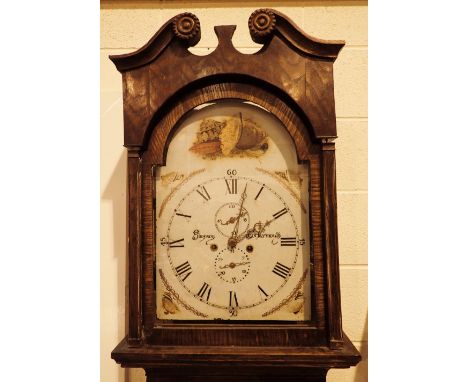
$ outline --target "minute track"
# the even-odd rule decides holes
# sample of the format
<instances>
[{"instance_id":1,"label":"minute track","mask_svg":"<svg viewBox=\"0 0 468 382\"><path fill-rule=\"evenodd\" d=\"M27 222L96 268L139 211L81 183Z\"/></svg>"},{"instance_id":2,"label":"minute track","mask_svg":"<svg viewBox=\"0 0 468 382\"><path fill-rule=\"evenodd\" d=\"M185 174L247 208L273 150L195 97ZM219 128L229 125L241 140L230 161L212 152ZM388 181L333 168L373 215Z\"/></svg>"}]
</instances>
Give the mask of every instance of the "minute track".
<instances>
[{"instance_id":1,"label":"minute track","mask_svg":"<svg viewBox=\"0 0 468 382\"><path fill-rule=\"evenodd\" d=\"M237 176L235 183L229 183L231 190L235 192L234 184L237 189L238 193L229 193L226 178L222 177L215 177L198 182L187 193L183 195L174 209L168 225L167 237L176 237L187 231L179 231L180 227L190 232L196 229L203 233L214 233L216 238L209 243L214 243L224 249L226 244L218 239L221 235L217 231L215 225L198 224L197 220L207 214L207 209L218 208L217 203L230 201L238 204L240 193L248 183L246 204L257 202L260 210L256 211L250 204L246 207L251 216L250 223L251 229L257 222L268 223L264 229L258 229L263 238L240 238L247 243L242 245L243 251L248 243L254 243L253 248L259 248L260 243L269 246L272 239L268 239L268 235L276 235L275 230L279 229L275 222L281 220L280 225L288 224L295 229L298 238L299 235L297 225L293 214L280 194L267 183L246 176ZM255 295L260 294L262 298L249 298L245 294L241 300L235 295L237 301L236 308L240 310L252 308L272 299L287 284L290 277L279 277L274 273L270 273L271 281L266 280L256 283L257 270L252 268L246 278L236 276L234 283L227 273L235 271L241 273L250 261L238 259L220 262L220 271L227 272L223 277L231 282L227 283L223 281L227 287L234 284L241 289L251 284L250 289L259 291ZM200 302L210 306L227 310L232 309L225 293L229 294L229 290L224 293L215 280L219 279L215 272L216 279L211 279L210 267L201 272L190 259L191 270L176 277L181 286ZM187 259L194 258L190 249L193 245L205 246L186 237L185 241L171 242L167 249L167 257L174 273L178 273L176 267L180 267ZM298 249L288 253L288 259L289 274L293 274L298 258ZM282 246L294 247L296 238L290 234L287 241L281 241ZM275 214L270 213L268 218L266 208L271 206L274 199L277 206L284 206L273 210ZM179 219L175 225L174 216L188 215L183 220ZM185 248L173 247L185 242ZM259 258L259 253L254 250L252 256ZM236 204L233 216L238 216ZM202 282L194 283L202 277L206 277ZM179 211L198 211L187 214ZM202 194L206 195L205 189L209 196L208 201ZM276 261L267 266L274 268ZM251 240L262 240L256 244ZM209 246L207 246L208 252L213 253ZM261 218L257 213L261 213L265 217ZM224 199L231 196L233 199Z\"/></svg>"}]
</instances>

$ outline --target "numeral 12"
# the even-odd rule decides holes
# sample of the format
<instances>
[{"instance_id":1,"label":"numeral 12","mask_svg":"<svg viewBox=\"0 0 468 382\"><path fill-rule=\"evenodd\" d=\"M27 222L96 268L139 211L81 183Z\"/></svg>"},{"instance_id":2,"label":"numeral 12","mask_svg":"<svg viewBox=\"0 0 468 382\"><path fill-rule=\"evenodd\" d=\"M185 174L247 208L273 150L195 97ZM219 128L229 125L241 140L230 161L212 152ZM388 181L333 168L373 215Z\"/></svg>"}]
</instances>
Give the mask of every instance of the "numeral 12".
<instances>
[{"instance_id":1,"label":"numeral 12","mask_svg":"<svg viewBox=\"0 0 468 382\"><path fill-rule=\"evenodd\" d=\"M237 179L225 179L226 184L227 188L229 194L237 194Z\"/></svg>"}]
</instances>

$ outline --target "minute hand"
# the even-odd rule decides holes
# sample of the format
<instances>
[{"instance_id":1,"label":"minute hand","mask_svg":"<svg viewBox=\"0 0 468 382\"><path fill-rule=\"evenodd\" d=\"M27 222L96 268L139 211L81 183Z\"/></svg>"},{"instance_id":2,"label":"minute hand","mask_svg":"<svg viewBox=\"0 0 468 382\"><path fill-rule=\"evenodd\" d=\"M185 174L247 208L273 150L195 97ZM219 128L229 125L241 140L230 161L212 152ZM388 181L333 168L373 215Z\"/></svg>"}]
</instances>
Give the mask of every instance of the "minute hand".
<instances>
[{"instance_id":1,"label":"minute hand","mask_svg":"<svg viewBox=\"0 0 468 382\"><path fill-rule=\"evenodd\" d=\"M247 185L246 183L243 193L241 194L241 198L239 211L234 228L231 234L231 238L236 239L237 237L238 230L241 216L242 216L243 205L246 198L246 189Z\"/></svg>"}]
</instances>

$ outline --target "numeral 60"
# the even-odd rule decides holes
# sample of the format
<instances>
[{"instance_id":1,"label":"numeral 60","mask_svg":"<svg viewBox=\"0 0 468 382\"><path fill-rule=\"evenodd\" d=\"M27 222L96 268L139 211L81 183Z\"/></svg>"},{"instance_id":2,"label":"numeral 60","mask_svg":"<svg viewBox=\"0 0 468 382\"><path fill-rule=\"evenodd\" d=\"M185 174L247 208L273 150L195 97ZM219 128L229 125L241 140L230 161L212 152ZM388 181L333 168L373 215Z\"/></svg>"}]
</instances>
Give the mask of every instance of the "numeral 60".
<instances>
[{"instance_id":1,"label":"numeral 60","mask_svg":"<svg viewBox=\"0 0 468 382\"><path fill-rule=\"evenodd\" d=\"M237 175L237 170L233 169L228 169L227 171L227 175L231 176L232 174L233 176Z\"/></svg>"}]
</instances>

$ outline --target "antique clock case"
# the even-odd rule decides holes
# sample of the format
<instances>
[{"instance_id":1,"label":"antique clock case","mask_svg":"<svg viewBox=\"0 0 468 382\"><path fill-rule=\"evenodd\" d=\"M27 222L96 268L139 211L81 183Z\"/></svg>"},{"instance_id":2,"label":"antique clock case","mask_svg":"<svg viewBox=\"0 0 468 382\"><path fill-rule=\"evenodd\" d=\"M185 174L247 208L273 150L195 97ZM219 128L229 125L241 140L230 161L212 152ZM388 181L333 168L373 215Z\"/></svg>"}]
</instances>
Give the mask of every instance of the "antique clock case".
<instances>
[{"instance_id":1,"label":"antique clock case","mask_svg":"<svg viewBox=\"0 0 468 382\"><path fill-rule=\"evenodd\" d=\"M356 365L361 357L342 330L340 298L334 139L336 135L336 124L333 79L333 63L344 45L343 41L324 41L306 35L284 15L272 9L258 9L249 17L248 24L252 39L264 46L255 54L242 54L234 48L231 39L237 26L215 26L219 46L207 56L196 56L187 49L200 41L201 32L198 18L190 13L182 13L169 20L144 47L132 53L110 57L123 77L124 131L124 144L128 151L127 174L127 236L128 242L127 271L127 335L112 352L112 358L124 367L145 368L148 381L197 380L258 380L269 379L324 381L329 368L345 368ZM260 107L279 121L289 135L295 147L298 163L304 164L308 170L308 213L309 235L305 240L310 258L309 300L311 316L303 321L283 321L183 320L161 319L156 315L157 256L155 212L159 194L154 186L156 168L166 165L168 148L183 120L198 106L224 101L247 102Z\"/></svg>"}]
</instances>

